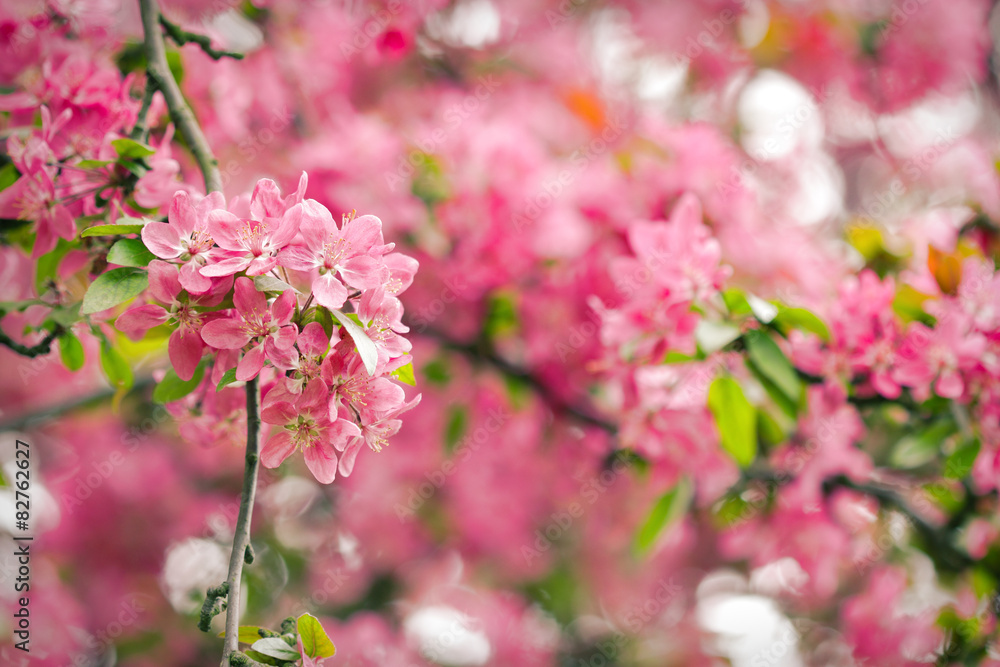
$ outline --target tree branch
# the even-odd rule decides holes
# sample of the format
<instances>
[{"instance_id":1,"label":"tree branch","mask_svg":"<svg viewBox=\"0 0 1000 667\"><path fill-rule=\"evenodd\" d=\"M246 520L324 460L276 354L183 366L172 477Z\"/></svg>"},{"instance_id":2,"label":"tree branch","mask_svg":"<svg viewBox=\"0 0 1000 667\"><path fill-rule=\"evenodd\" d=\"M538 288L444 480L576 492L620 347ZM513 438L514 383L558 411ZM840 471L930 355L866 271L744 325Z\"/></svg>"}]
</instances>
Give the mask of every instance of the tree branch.
<instances>
[{"instance_id":1,"label":"tree branch","mask_svg":"<svg viewBox=\"0 0 1000 667\"><path fill-rule=\"evenodd\" d=\"M28 346L18 343L12 339L4 332L0 330L0 343L21 355L32 358L45 355L51 352L51 347L52 343L63 329L56 327L53 331L48 334L37 344L33 346Z\"/></svg>"},{"instance_id":2,"label":"tree branch","mask_svg":"<svg viewBox=\"0 0 1000 667\"><path fill-rule=\"evenodd\" d=\"M183 29L160 15L159 21L169 36L178 46L182 46L187 43L195 43L208 55L215 60L219 60L224 57L228 57L239 60L244 59L244 54L241 53L214 49L211 45L211 40L208 36L190 32Z\"/></svg>"},{"instance_id":3,"label":"tree branch","mask_svg":"<svg viewBox=\"0 0 1000 667\"><path fill-rule=\"evenodd\" d=\"M163 94L172 119L194 156L204 177L207 192L221 191L222 187L221 173L205 137L170 70L167 62L163 37L160 27L160 13L156 0L139 0L144 34L144 40L147 59L147 74Z\"/></svg>"},{"instance_id":4,"label":"tree branch","mask_svg":"<svg viewBox=\"0 0 1000 667\"><path fill-rule=\"evenodd\" d=\"M224 647L221 665L227 667L230 655L238 649L239 619L242 570L250 545L250 524L256 489L259 464L260 426L260 407L259 380L256 378L246 382L247 441L243 488L226 583L228 590Z\"/></svg>"},{"instance_id":5,"label":"tree branch","mask_svg":"<svg viewBox=\"0 0 1000 667\"><path fill-rule=\"evenodd\" d=\"M427 328L417 333L434 340L446 348L460 353L472 359L487 363L506 376L523 382L531 387L539 397L555 411L587 425L597 427L612 435L617 434L618 429L617 425L594 414L588 409L573 404L565 400L543 381L534 374L507 361L485 346L460 342L433 328Z\"/></svg>"}]
</instances>

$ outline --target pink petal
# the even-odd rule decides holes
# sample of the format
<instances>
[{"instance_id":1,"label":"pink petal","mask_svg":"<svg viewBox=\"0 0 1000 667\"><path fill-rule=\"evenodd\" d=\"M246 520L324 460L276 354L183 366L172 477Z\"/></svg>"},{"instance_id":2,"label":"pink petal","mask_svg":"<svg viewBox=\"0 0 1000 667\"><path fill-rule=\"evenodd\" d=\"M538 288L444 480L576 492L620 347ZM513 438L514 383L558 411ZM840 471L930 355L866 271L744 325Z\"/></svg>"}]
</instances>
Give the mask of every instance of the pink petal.
<instances>
[{"instance_id":1,"label":"pink petal","mask_svg":"<svg viewBox=\"0 0 1000 667\"><path fill-rule=\"evenodd\" d=\"M283 349L276 347L274 340L274 336L269 336L264 343L264 347L267 359L277 368L284 371L291 370L297 367L297 363L300 355L293 345Z\"/></svg>"},{"instance_id":2,"label":"pink petal","mask_svg":"<svg viewBox=\"0 0 1000 667\"><path fill-rule=\"evenodd\" d=\"M175 303L177 295L183 290L179 279L178 270L174 265L162 260L152 260L148 266L149 287L150 291L157 300L169 304Z\"/></svg>"},{"instance_id":3,"label":"pink petal","mask_svg":"<svg viewBox=\"0 0 1000 667\"><path fill-rule=\"evenodd\" d=\"M328 209L317 201L309 199L296 206L300 211L301 219L299 231L307 247L321 254L323 247L331 233L337 233L338 231L332 215Z\"/></svg>"},{"instance_id":4,"label":"pink petal","mask_svg":"<svg viewBox=\"0 0 1000 667\"><path fill-rule=\"evenodd\" d=\"M308 271L317 268L322 265L322 257L308 248L300 246L287 246L278 253L277 262L282 266L298 271Z\"/></svg>"},{"instance_id":5,"label":"pink petal","mask_svg":"<svg viewBox=\"0 0 1000 667\"><path fill-rule=\"evenodd\" d=\"M338 462L336 453L330 445L321 440L309 446L304 447L303 454L307 466L317 480L323 484L330 484L336 477Z\"/></svg>"},{"instance_id":6,"label":"pink petal","mask_svg":"<svg viewBox=\"0 0 1000 667\"><path fill-rule=\"evenodd\" d=\"M133 307L127 310L118 317L115 323L116 328L132 340L141 340L148 330L165 323L169 318L167 311L159 305L150 304Z\"/></svg>"},{"instance_id":7,"label":"pink petal","mask_svg":"<svg viewBox=\"0 0 1000 667\"><path fill-rule=\"evenodd\" d=\"M278 349L287 350L293 346L298 335L297 325L292 324L280 328L275 332L270 337Z\"/></svg>"},{"instance_id":8,"label":"pink petal","mask_svg":"<svg viewBox=\"0 0 1000 667\"><path fill-rule=\"evenodd\" d=\"M296 408L300 413L326 416L329 390L322 381L317 382L313 381L307 386L296 403Z\"/></svg>"},{"instance_id":9,"label":"pink petal","mask_svg":"<svg viewBox=\"0 0 1000 667\"><path fill-rule=\"evenodd\" d=\"M178 233L188 238L195 229L197 220L195 208L187 192L179 191L174 194L168 214L168 219L171 227Z\"/></svg>"},{"instance_id":10,"label":"pink petal","mask_svg":"<svg viewBox=\"0 0 1000 667\"><path fill-rule=\"evenodd\" d=\"M961 376L955 371L943 371L940 375L935 384L935 390L941 397L955 399L961 397L963 392L964 386Z\"/></svg>"},{"instance_id":11,"label":"pink petal","mask_svg":"<svg viewBox=\"0 0 1000 667\"><path fill-rule=\"evenodd\" d=\"M221 277L235 274L247 268L250 264L252 259L250 255L235 257L228 258L218 262L207 264L200 269L201 275L207 277Z\"/></svg>"},{"instance_id":12,"label":"pink petal","mask_svg":"<svg viewBox=\"0 0 1000 667\"><path fill-rule=\"evenodd\" d=\"M298 409L290 403L282 400L270 402L269 404L266 400L261 412L261 417L264 422L277 425L283 425L295 422L299 413Z\"/></svg>"},{"instance_id":13,"label":"pink petal","mask_svg":"<svg viewBox=\"0 0 1000 667\"><path fill-rule=\"evenodd\" d=\"M160 222L149 222L141 229L141 238L148 249L155 255L163 259L172 259L178 257L183 251L180 235L174 227L168 224Z\"/></svg>"},{"instance_id":14,"label":"pink petal","mask_svg":"<svg viewBox=\"0 0 1000 667\"><path fill-rule=\"evenodd\" d=\"M259 179L252 194L250 206L251 216L256 220L262 220L268 217L277 217L283 215L285 208L277 185L272 179Z\"/></svg>"},{"instance_id":15,"label":"pink petal","mask_svg":"<svg viewBox=\"0 0 1000 667\"><path fill-rule=\"evenodd\" d=\"M242 322L233 318L223 318L208 322L201 328L201 334L203 341L215 349L240 349L251 341L251 336L244 330Z\"/></svg>"},{"instance_id":16,"label":"pink petal","mask_svg":"<svg viewBox=\"0 0 1000 667\"><path fill-rule=\"evenodd\" d=\"M241 242L241 232L248 226L247 222L227 211L215 209L209 212L207 219L208 229L215 243L226 250L239 251L245 250L245 244Z\"/></svg>"},{"instance_id":17,"label":"pink petal","mask_svg":"<svg viewBox=\"0 0 1000 667\"><path fill-rule=\"evenodd\" d=\"M291 290L285 290L276 298L271 307L271 315L274 322L279 326L283 326L289 323L294 313L294 308L296 304L296 294Z\"/></svg>"},{"instance_id":18,"label":"pink petal","mask_svg":"<svg viewBox=\"0 0 1000 667\"><path fill-rule=\"evenodd\" d=\"M248 320L251 316L262 316L267 310L267 302L265 294L257 290L252 280L245 277L239 277L235 282L234 304L239 313Z\"/></svg>"},{"instance_id":19,"label":"pink petal","mask_svg":"<svg viewBox=\"0 0 1000 667\"><path fill-rule=\"evenodd\" d=\"M213 280L200 274L201 265L193 260L186 263L181 266L179 279L181 286L191 294L194 295L205 293L212 289L213 284Z\"/></svg>"},{"instance_id":20,"label":"pink petal","mask_svg":"<svg viewBox=\"0 0 1000 667\"><path fill-rule=\"evenodd\" d=\"M268 255L262 255L252 259L246 269L247 275L253 276L262 275L269 272L277 266L277 257Z\"/></svg>"},{"instance_id":21,"label":"pink petal","mask_svg":"<svg viewBox=\"0 0 1000 667\"><path fill-rule=\"evenodd\" d=\"M378 412L385 412L397 408L405 402L405 393L401 387L390 380L383 377L374 379L371 383L371 390L366 397L366 408L371 411Z\"/></svg>"},{"instance_id":22,"label":"pink petal","mask_svg":"<svg viewBox=\"0 0 1000 667\"><path fill-rule=\"evenodd\" d=\"M265 358L264 349L263 345L257 345L244 355L237 366L236 379L240 381L248 381L253 379L259 374L263 367Z\"/></svg>"},{"instance_id":23,"label":"pink petal","mask_svg":"<svg viewBox=\"0 0 1000 667\"><path fill-rule=\"evenodd\" d=\"M340 275L346 283L360 289L370 289L383 286L389 276L389 272L380 258L376 258L368 255L360 255L343 261L339 266Z\"/></svg>"},{"instance_id":24,"label":"pink petal","mask_svg":"<svg viewBox=\"0 0 1000 667\"><path fill-rule=\"evenodd\" d=\"M260 455L260 462L264 467L273 469L278 467L295 449L295 445L290 432L283 429L271 436L262 449Z\"/></svg>"},{"instance_id":25,"label":"pink petal","mask_svg":"<svg viewBox=\"0 0 1000 667\"><path fill-rule=\"evenodd\" d=\"M303 329L299 336L298 341L299 347L303 354L310 355L320 355L325 354L329 346L329 340L322 325L317 322L309 322Z\"/></svg>"},{"instance_id":26,"label":"pink petal","mask_svg":"<svg viewBox=\"0 0 1000 667\"><path fill-rule=\"evenodd\" d=\"M343 306L348 296L348 292L345 286L331 273L327 273L316 279L313 284L313 293L317 302L324 307L331 309L338 309Z\"/></svg>"},{"instance_id":27,"label":"pink petal","mask_svg":"<svg viewBox=\"0 0 1000 667\"><path fill-rule=\"evenodd\" d=\"M277 222L278 226L271 235L271 243L276 247L281 248L288 245L295 237L298 233L302 217L301 204L297 204L287 211Z\"/></svg>"},{"instance_id":28,"label":"pink petal","mask_svg":"<svg viewBox=\"0 0 1000 667\"><path fill-rule=\"evenodd\" d=\"M359 437L349 443L342 454L339 463L339 472L344 477L348 477L352 473L356 460L364 442L364 439Z\"/></svg>"},{"instance_id":29,"label":"pink petal","mask_svg":"<svg viewBox=\"0 0 1000 667\"><path fill-rule=\"evenodd\" d=\"M168 342L168 354L177 376L182 380L186 381L192 379L203 354L204 344L198 332L182 327L172 333Z\"/></svg>"},{"instance_id":30,"label":"pink petal","mask_svg":"<svg viewBox=\"0 0 1000 667\"><path fill-rule=\"evenodd\" d=\"M348 241L356 252L365 254L374 246L380 246L384 244L381 219L373 215L363 215L348 222L342 230L344 238Z\"/></svg>"}]
</instances>

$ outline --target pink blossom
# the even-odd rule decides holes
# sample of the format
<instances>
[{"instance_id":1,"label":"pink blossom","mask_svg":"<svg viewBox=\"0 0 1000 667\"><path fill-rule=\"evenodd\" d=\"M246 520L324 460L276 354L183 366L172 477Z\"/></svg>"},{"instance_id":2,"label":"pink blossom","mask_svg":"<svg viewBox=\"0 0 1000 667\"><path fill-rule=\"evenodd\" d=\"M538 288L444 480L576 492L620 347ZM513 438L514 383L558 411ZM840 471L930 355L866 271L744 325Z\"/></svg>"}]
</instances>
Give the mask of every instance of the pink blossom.
<instances>
[{"instance_id":1,"label":"pink blossom","mask_svg":"<svg viewBox=\"0 0 1000 667\"><path fill-rule=\"evenodd\" d=\"M421 395L417 395L414 399L386 412L372 421L362 425L359 437L350 441L341 457L339 467L340 474L345 477L350 476L362 444L367 444L372 451L379 452L386 445L389 438L397 433L403 424L399 416L415 407L420 403Z\"/></svg>"},{"instance_id":2,"label":"pink blossom","mask_svg":"<svg viewBox=\"0 0 1000 667\"><path fill-rule=\"evenodd\" d=\"M288 352L295 342L298 331L297 326L291 322L295 305L295 294L291 291L285 291L268 307L266 295L256 290L252 281L245 277L236 278L234 303L238 316L214 320L202 327L202 338L209 345L215 348L227 350L241 349L250 344L250 349L246 350L237 367L236 380L247 381L258 376L266 360L287 365L281 361L288 358Z\"/></svg>"},{"instance_id":3,"label":"pink blossom","mask_svg":"<svg viewBox=\"0 0 1000 667\"><path fill-rule=\"evenodd\" d=\"M307 466L319 483L328 484L335 480L338 464L337 451L343 451L349 438L361 436L361 432L352 421L329 415L327 389L322 382L314 382L309 384L301 394L288 401L283 393L269 392L263 402L261 416L264 422L282 427L277 432L272 434L261 450L261 464L268 468L276 468L297 449L301 449Z\"/></svg>"},{"instance_id":4,"label":"pink blossom","mask_svg":"<svg viewBox=\"0 0 1000 667\"><path fill-rule=\"evenodd\" d=\"M116 321L116 327L133 340L140 340L150 328L173 322L177 328L171 333L168 344L168 354L178 376L183 380L191 380L205 348L200 333L205 320L204 312L199 313L199 308L209 308L220 303L233 286L224 280L211 292L203 296L182 301L178 298L183 290L177 267L163 260L153 260L149 266L150 292L155 299L168 306L152 304L134 306L122 313Z\"/></svg>"},{"instance_id":5,"label":"pink blossom","mask_svg":"<svg viewBox=\"0 0 1000 667\"><path fill-rule=\"evenodd\" d=\"M380 256L372 254L384 249L380 220L371 214L355 218L345 217L341 227L337 227L329 210L314 200L306 200L301 205L301 234L306 245L292 245L282 251L279 260L282 265L294 270L305 271L318 271L319 275L312 286L316 301L327 308L340 309L349 296L346 284L359 289L368 289L381 286L389 279L389 272Z\"/></svg>"},{"instance_id":6,"label":"pink blossom","mask_svg":"<svg viewBox=\"0 0 1000 667\"><path fill-rule=\"evenodd\" d=\"M297 234L302 216L301 205L295 205L286 208L285 203L278 195L277 186L268 179L262 179L257 185L251 198L249 219L241 218L226 210L215 210L209 213L208 230L221 251L214 253L209 264L201 269L201 275L211 277L230 275L243 271L252 276L261 275L277 267L277 255Z\"/></svg>"},{"instance_id":7,"label":"pink blossom","mask_svg":"<svg viewBox=\"0 0 1000 667\"><path fill-rule=\"evenodd\" d=\"M931 384L938 395L947 398L958 398L962 396L966 385L962 374L976 366L987 342L982 335L971 330L971 318L955 306L947 306L933 330L920 322L911 323L901 345L894 379L901 384L913 388L916 397L923 399L929 396Z\"/></svg>"},{"instance_id":8,"label":"pink blossom","mask_svg":"<svg viewBox=\"0 0 1000 667\"><path fill-rule=\"evenodd\" d=\"M180 266L180 283L192 294L204 293L212 288L212 280L201 275L199 270L206 262L214 242L208 227L208 216L211 211L224 208L225 202L222 193L214 192L202 197L182 191L177 191L172 200L167 223L149 222L143 227L141 235L144 243L151 252L162 259L175 260Z\"/></svg>"}]
</instances>

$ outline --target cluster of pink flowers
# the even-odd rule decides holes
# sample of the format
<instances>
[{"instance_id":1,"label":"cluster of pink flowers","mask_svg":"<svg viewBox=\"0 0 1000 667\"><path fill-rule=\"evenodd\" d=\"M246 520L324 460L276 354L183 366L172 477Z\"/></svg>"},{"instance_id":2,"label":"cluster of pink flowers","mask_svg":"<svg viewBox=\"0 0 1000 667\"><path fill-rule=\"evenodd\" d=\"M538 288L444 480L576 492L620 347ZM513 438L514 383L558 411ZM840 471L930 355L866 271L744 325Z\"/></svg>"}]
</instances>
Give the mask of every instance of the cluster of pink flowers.
<instances>
[{"instance_id":1,"label":"cluster of pink flowers","mask_svg":"<svg viewBox=\"0 0 1000 667\"><path fill-rule=\"evenodd\" d=\"M167 351L178 378L191 381L207 352L213 368L205 383L248 382L263 375L262 418L273 430L260 453L263 466L274 468L300 448L311 473L323 484L350 474L362 443L378 451L400 427L399 414L416 404L420 396L406 403L404 391L390 376L410 361L407 328L402 322L403 308L396 296L411 284L418 262L393 250L394 244L384 242L380 220L373 215L346 215L339 226L324 205L304 197L308 178L303 174L296 192L283 198L273 180L260 179L250 198L232 199L228 209L220 192L203 197L180 191L174 197L166 222L148 222L140 233L146 246L159 258L149 263L149 303L132 306L118 317L116 327L133 339L140 339L152 328L166 324L172 328Z\"/></svg>"}]
</instances>

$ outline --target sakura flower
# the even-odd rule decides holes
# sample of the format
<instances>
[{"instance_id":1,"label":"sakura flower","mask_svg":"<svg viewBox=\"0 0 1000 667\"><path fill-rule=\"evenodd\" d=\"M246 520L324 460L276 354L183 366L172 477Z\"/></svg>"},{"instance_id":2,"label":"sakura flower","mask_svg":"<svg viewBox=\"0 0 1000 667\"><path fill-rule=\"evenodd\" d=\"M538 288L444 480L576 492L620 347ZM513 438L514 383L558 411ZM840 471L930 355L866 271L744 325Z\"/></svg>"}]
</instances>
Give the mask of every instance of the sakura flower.
<instances>
[{"instance_id":1,"label":"sakura flower","mask_svg":"<svg viewBox=\"0 0 1000 667\"><path fill-rule=\"evenodd\" d=\"M286 209L282 200L277 198L277 186L267 179L263 179L257 184L250 203L250 218L246 219L224 210L214 210L209 215L209 230L215 242L222 250L213 257L214 261L201 269L201 275L209 277L230 275L243 271L252 276L265 274L276 266L278 252L290 243L297 233L302 215L301 207L297 204Z\"/></svg>"},{"instance_id":2,"label":"sakura flower","mask_svg":"<svg viewBox=\"0 0 1000 667\"><path fill-rule=\"evenodd\" d=\"M42 137L35 135L22 142L16 135L8 140L8 150L22 176L10 186L0 192L0 217L35 221L36 239L31 258L37 258L53 250L59 238L70 240L76 235L76 226L73 216L61 202L56 192L56 185L48 163L54 161L54 154L46 141Z\"/></svg>"},{"instance_id":3,"label":"sakura flower","mask_svg":"<svg viewBox=\"0 0 1000 667\"><path fill-rule=\"evenodd\" d=\"M261 464L268 468L276 468L297 449L301 449L307 466L317 480L325 485L335 480L338 466L337 452L343 450L351 437L360 437L361 432L352 421L329 415L327 404L327 387L322 383L309 383L304 391L291 402L284 400L288 395L281 392L269 392L264 400L261 417L264 422L282 427L268 439L261 451Z\"/></svg>"},{"instance_id":4,"label":"sakura flower","mask_svg":"<svg viewBox=\"0 0 1000 667\"><path fill-rule=\"evenodd\" d=\"M150 328L171 322L178 326L171 334L168 343L168 355L179 378L189 380L193 377L204 350L204 344L200 333L204 322L204 314L199 312L198 307L210 307L219 304L231 288L231 283L222 280L213 292L201 297L183 301L178 298L183 289L179 279L178 269L170 263L160 260L153 260L149 266L150 293L159 301L168 304L166 308L157 304L151 304L135 306L121 314L116 321L116 327L134 341L141 339Z\"/></svg>"},{"instance_id":5,"label":"sakura flower","mask_svg":"<svg viewBox=\"0 0 1000 667\"><path fill-rule=\"evenodd\" d=\"M241 349L251 343L250 348L243 356L237 366L236 379L240 381L248 381L258 376L266 359L282 367L287 366L288 352L295 342L298 331L296 325L291 324L295 303L295 294L291 290L282 293L269 307L265 293L258 292L249 278L241 277L236 280L234 302L239 318L233 317L215 320L206 324L202 330L202 339L214 348L225 350Z\"/></svg>"},{"instance_id":6,"label":"sakura flower","mask_svg":"<svg viewBox=\"0 0 1000 667\"><path fill-rule=\"evenodd\" d=\"M405 400L404 390L387 377L370 377L363 367L361 357L354 353L345 360L342 354L328 356L323 366L323 377L334 390L330 402L331 415L336 414L341 407L349 406L367 420L375 419L378 414L397 409ZM338 349L353 345L350 339L340 342Z\"/></svg>"},{"instance_id":7,"label":"sakura flower","mask_svg":"<svg viewBox=\"0 0 1000 667\"><path fill-rule=\"evenodd\" d=\"M294 270L305 271L318 270L319 276L313 283L313 293L319 304L332 309L340 309L349 296L345 283L359 289L367 289L381 286L389 277L389 272L380 256L371 255L385 248L379 219L371 214L356 218L345 218L341 228L337 227L329 210L314 200L306 200L301 205L301 235L305 242L304 246L293 245L283 250L279 259L282 265Z\"/></svg>"},{"instance_id":8,"label":"sakura flower","mask_svg":"<svg viewBox=\"0 0 1000 667\"><path fill-rule=\"evenodd\" d=\"M204 293L212 288L212 281L198 272L206 263L209 251L213 246L213 240L208 228L208 216L210 211L224 208L225 201L222 193L214 192L202 198L183 191L177 191L172 200L167 223L149 222L142 229L142 240L150 251L161 259L174 260L180 265L180 282L192 294Z\"/></svg>"},{"instance_id":9,"label":"sakura flower","mask_svg":"<svg viewBox=\"0 0 1000 667\"><path fill-rule=\"evenodd\" d=\"M894 378L900 384L912 387L916 396L922 399L928 397L931 383L937 394L946 398L959 398L966 387L961 373L975 366L986 347L986 341L982 334L970 330L970 317L956 307L945 309L934 330L919 322L912 322L902 344Z\"/></svg>"},{"instance_id":10,"label":"sakura flower","mask_svg":"<svg viewBox=\"0 0 1000 667\"><path fill-rule=\"evenodd\" d=\"M344 450L340 459L339 468L340 474L345 477L349 476L353 470L354 465L362 444L367 444L373 451L378 452L387 444L387 440L398 432L402 425L399 416L415 407L420 403L421 395L417 395L414 399L393 410L387 412L376 419L362 426L360 432L360 436L352 440Z\"/></svg>"},{"instance_id":11,"label":"sakura flower","mask_svg":"<svg viewBox=\"0 0 1000 667\"><path fill-rule=\"evenodd\" d=\"M183 192L190 187L179 181L180 165L172 156L171 149L171 143L174 133L174 128L171 123L167 129L154 154L146 159L151 169L138 179L134 189L134 198L137 204L145 208L158 208L168 202L179 191Z\"/></svg>"},{"instance_id":12,"label":"sakura flower","mask_svg":"<svg viewBox=\"0 0 1000 667\"><path fill-rule=\"evenodd\" d=\"M293 374L287 380L290 393L297 394L301 392L305 384L318 380L326 386L321 377L322 364L331 342L322 325L317 322L309 322L299 334L297 341L298 355L294 356L290 363ZM339 342L338 336L335 342Z\"/></svg>"}]
</instances>

